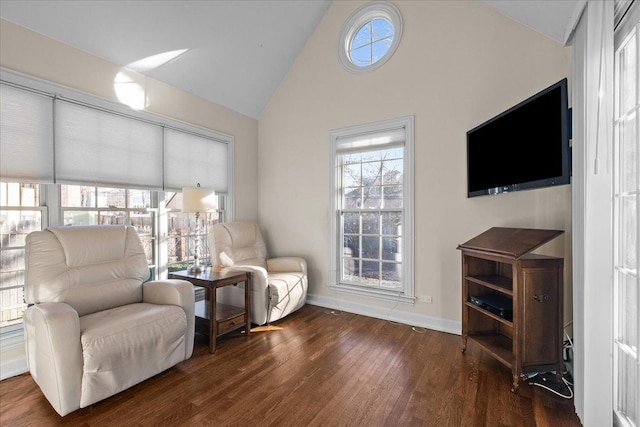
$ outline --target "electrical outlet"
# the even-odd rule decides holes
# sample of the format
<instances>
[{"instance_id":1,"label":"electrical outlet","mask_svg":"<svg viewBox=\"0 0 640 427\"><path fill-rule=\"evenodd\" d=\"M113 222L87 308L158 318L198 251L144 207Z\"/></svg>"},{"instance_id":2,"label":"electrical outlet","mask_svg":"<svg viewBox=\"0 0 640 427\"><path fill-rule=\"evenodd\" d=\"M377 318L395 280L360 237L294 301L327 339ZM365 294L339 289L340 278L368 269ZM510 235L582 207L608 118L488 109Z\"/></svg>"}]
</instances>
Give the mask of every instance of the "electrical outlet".
<instances>
[{"instance_id":1,"label":"electrical outlet","mask_svg":"<svg viewBox=\"0 0 640 427\"><path fill-rule=\"evenodd\" d=\"M430 304L432 303L432 297L430 296L422 295L420 296L419 297L419 301Z\"/></svg>"}]
</instances>

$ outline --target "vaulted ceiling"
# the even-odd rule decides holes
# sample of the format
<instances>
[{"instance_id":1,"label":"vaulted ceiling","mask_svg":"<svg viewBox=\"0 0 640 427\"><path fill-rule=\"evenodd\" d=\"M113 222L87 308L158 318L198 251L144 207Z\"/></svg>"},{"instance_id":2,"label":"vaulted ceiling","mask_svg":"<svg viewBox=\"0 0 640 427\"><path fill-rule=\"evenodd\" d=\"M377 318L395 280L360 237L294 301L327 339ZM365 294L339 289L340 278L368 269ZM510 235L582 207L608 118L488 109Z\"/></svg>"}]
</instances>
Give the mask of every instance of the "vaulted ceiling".
<instances>
[{"instance_id":1,"label":"vaulted ceiling","mask_svg":"<svg viewBox=\"0 0 640 427\"><path fill-rule=\"evenodd\" d=\"M258 118L315 28L331 4L331 0L291 0L177 1L63 0L27 1L1 0L0 17L120 65L127 66L156 79L253 118ZM483 3L564 44L568 26L583 0L478 0Z\"/></svg>"}]
</instances>

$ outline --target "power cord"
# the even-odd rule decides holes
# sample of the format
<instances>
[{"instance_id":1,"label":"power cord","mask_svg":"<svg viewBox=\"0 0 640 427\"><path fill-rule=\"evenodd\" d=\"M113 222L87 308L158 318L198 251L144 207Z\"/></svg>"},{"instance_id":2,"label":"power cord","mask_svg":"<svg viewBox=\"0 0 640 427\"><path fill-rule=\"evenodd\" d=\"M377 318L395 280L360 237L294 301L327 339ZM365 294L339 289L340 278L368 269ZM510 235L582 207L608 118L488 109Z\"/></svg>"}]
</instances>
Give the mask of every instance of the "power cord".
<instances>
[{"instance_id":1,"label":"power cord","mask_svg":"<svg viewBox=\"0 0 640 427\"><path fill-rule=\"evenodd\" d=\"M527 378L527 383L531 386L537 386L549 391L556 395L565 399L572 399L574 395L572 387L573 384L564 378L564 374L562 378L561 377L562 382L557 382L551 379L552 376L555 380L556 374L554 373L545 373L537 374L537 373ZM568 393L563 393L561 389L562 386L566 387Z\"/></svg>"}]
</instances>

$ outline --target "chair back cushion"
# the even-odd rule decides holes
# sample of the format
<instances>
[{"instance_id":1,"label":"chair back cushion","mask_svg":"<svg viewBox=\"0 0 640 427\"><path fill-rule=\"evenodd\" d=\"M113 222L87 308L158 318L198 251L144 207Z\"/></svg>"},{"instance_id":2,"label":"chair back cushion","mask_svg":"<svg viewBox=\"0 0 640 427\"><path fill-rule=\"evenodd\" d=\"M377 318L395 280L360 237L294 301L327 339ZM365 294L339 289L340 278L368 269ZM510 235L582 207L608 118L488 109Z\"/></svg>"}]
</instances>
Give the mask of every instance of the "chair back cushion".
<instances>
[{"instance_id":1,"label":"chair back cushion","mask_svg":"<svg viewBox=\"0 0 640 427\"><path fill-rule=\"evenodd\" d=\"M214 267L230 267L236 265L252 265L266 268L266 247L259 228L257 224L250 222L232 222L214 225L209 235L209 241L212 265Z\"/></svg>"},{"instance_id":2,"label":"chair back cushion","mask_svg":"<svg viewBox=\"0 0 640 427\"><path fill-rule=\"evenodd\" d=\"M72 306L80 316L124 305L142 301L142 284L149 276L149 270L144 250L135 229L129 226L110 226L99 226L52 227L42 231L37 231L29 234L26 240L25 301L30 304L45 302L63 302Z\"/></svg>"}]
</instances>

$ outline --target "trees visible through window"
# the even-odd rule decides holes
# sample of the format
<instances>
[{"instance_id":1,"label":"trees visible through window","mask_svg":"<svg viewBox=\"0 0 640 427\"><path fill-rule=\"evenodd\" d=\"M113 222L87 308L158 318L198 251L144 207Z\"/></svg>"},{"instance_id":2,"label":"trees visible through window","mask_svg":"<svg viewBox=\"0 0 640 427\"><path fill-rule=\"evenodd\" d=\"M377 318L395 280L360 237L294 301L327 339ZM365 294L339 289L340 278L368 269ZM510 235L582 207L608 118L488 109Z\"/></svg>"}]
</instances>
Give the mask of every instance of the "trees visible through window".
<instances>
[{"instance_id":1,"label":"trees visible through window","mask_svg":"<svg viewBox=\"0 0 640 427\"><path fill-rule=\"evenodd\" d=\"M60 185L60 204L63 215L63 224L68 226L81 225L130 225L135 228L143 244L150 268L155 269L157 263L156 250L156 224L157 202L153 201L156 196L155 192L148 190L114 188L74 185Z\"/></svg>"},{"instance_id":2,"label":"trees visible through window","mask_svg":"<svg viewBox=\"0 0 640 427\"><path fill-rule=\"evenodd\" d=\"M219 211L200 214L200 234L195 234L195 216L181 212L182 203L181 194L140 189L113 188L84 185L44 185L9 182L0 182L0 328L5 332L21 327L22 316L26 306L24 302L25 246L26 237L30 232L43 229L50 225L78 226L83 225L129 225L135 228L143 244L152 279L160 278L161 271L172 271L186 269L193 261L193 250L196 237L200 241L200 257L204 265L210 264L207 235L211 225L224 220L225 212L225 196L219 196ZM60 211L59 220L48 221L48 211ZM41 197L41 192L50 195L59 193L59 197ZM161 239L162 230L166 230L166 238Z\"/></svg>"},{"instance_id":3,"label":"trees visible through window","mask_svg":"<svg viewBox=\"0 0 640 427\"><path fill-rule=\"evenodd\" d=\"M46 221L46 208L40 206L40 191L38 185L31 184L0 182L0 326L4 329L21 323L23 313L26 308L24 301L24 262L25 254L24 250L26 237L31 231L40 230L43 226L43 216Z\"/></svg>"},{"instance_id":4,"label":"trees visible through window","mask_svg":"<svg viewBox=\"0 0 640 427\"><path fill-rule=\"evenodd\" d=\"M200 219L199 234L196 233L195 215L181 212L182 198L182 193L165 193L165 205L167 209L167 263L168 271L177 271L187 269L193 262L195 239L199 239L199 258L202 265L207 266L211 265L209 245L207 237L211 226L220 222L224 222L224 210L220 209L224 201L219 197L218 210L214 212L200 213Z\"/></svg>"},{"instance_id":5,"label":"trees visible through window","mask_svg":"<svg viewBox=\"0 0 640 427\"><path fill-rule=\"evenodd\" d=\"M351 153L340 156L343 187L341 216L342 220L341 235L343 243L342 270L342 281L357 284L394 288L401 288L400 282L402 266L401 247L403 211L403 147L384 150L378 150L361 153Z\"/></svg>"}]
</instances>

